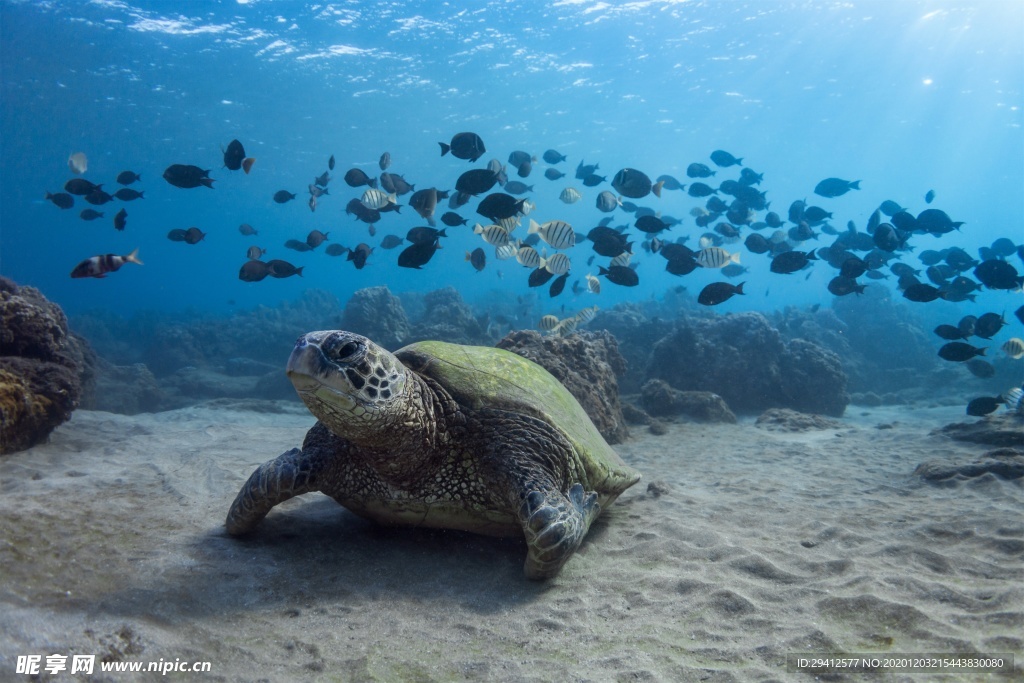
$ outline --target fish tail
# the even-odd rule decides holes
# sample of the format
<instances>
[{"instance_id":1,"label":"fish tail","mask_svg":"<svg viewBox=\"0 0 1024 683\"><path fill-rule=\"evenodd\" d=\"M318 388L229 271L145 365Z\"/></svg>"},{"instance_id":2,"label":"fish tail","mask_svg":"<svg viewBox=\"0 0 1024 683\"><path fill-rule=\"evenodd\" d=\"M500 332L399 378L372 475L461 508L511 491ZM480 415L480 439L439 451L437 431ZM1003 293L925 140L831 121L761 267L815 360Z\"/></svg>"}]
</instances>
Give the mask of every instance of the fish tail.
<instances>
[{"instance_id":1,"label":"fish tail","mask_svg":"<svg viewBox=\"0 0 1024 683\"><path fill-rule=\"evenodd\" d=\"M471 261L472 257L470 252L466 250L465 255L465 261Z\"/></svg>"},{"instance_id":2,"label":"fish tail","mask_svg":"<svg viewBox=\"0 0 1024 683\"><path fill-rule=\"evenodd\" d=\"M732 253L729 258L729 261L735 263L739 264L740 262L740 252L736 252Z\"/></svg>"},{"instance_id":3,"label":"fish tail","mask_svg":"<svg viewBox=\"0 0 1024 683\"><path fill-rule=\"evenodd\" d=\"M304 266L300 267L295 270L295 274L300 275L298 276L302 277L302 272L304 268Z\"/></svg>"},{"instance_id":4,"label":"fish tail","mask_svg":"<svg viewBox=\"0 0 1024 683\"><path fill-rule=\"evenodd\" d=\"M857 180L850 183L849 186L850 189L860 190L859 184L861 180Z\"/></svg>"},{"instance_id":5,"label":"fish tail","mask_svg":"<svg viewBox=\"0 0 1024 683\"><path fill-rule=\"evenodd\" d=\"M450 146L447 144L443 142L439 142L438 144L440 145L441 151L441 155L442 157L446 155L447 155L450 150Z\"/></svg>"},{"instance_id":6,"label":"fish tail","mask_svg":"<svg viewBox=\"0 0 1024 683\"><path fill-rule=\"evenodd\" d=\"M656 197L661 198L661 192L664 185L664 181L659 181L652 186L652 191Z\"/></svg>"},{"instance_id":7,"label":"fish tail","mask_svg":"<svg viewBox=\"0 0 1024 683\"><path fill-rule=\"evenodd\" d=\"M744 295L745 293L743 290L743 288L746 283L744 282L736 286L734 292L735 294Z\"/></svg>"},{"instance_id":8,"label":"fish tail","mask_svg":"<svg viewBox=\"0 0 1024 683\"><path fill-rule=\"evenodd\" d=\"M139 248L135 248L131 253L124 257L125 262L129 262L134 263L139 265L143 265L143 263L138 257Z\"/></svg>"},{"instance_id":9,"label":"fish tail","mask_svg":"<svg viewBox=\"0 0 1024 683\"><path fill-rule=\"evenodd\" d=\"M528 234L534 234L539 232L541 227L534 219L530 219L528 230Z\"/></svg>"}]
</instances>

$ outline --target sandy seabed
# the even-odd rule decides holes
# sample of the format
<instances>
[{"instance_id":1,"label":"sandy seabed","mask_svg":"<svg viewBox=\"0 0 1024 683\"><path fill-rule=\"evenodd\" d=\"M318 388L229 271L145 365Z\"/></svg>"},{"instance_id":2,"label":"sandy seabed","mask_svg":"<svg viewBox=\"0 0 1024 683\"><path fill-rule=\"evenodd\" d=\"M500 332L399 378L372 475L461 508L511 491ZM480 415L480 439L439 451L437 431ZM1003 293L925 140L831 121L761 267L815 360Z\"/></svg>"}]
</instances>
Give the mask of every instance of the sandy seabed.
<instances>
[{"instance_id":1,"label":"sandy seabed","mask_svg":"<svg viewBox=\"0 0 1024 683\"><path fill-rule=\"evenodd\" d=\"M794 434L765 431L747 420L737 425L674 424L660 437L634 427L634 438L616 448L645 478L599 518L583 546L556 579L540 584L523 579L524 543L442 531L381 529L361 520L320 494L295 499L275 509L252 538L227 537L222 522L237 490L257 465L300 443L313 420L299 404L217 401L187 409L133 417L80 410L42 446L0 459L0 680L32 680L15 672L18 654L93 654L111 661L210 661L210 673L133 674L95 673L80 680L301 681L778 681L815 679L785 668L790 653L1014 653L1017 669L1008 674L838 674L821 680L1021 680L1024 648L1024 485L989 475L939 486L925 483L911 473L926 459L971 459L988 449L929 434L935 426L964 419L961 409L849 408L841 428ZM43 672L38 681L72 679Z\"/></svg>"}]
</instances>

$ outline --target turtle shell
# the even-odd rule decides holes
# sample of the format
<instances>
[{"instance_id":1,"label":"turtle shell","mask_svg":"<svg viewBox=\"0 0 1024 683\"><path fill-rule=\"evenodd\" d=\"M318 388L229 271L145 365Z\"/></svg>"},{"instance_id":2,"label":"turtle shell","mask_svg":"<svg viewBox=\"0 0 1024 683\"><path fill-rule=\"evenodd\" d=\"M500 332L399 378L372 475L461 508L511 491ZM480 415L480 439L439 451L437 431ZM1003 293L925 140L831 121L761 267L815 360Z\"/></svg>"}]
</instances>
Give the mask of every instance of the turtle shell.
<instances>
[{"instance_id":1,"label":"turtle shell","mask_svg":"<svg viewBox=\"0 0 1024 683\"><path fill-rule=\"evenodd\" d=\"M396 357L411 370L435 381L447 390L459 404L471 410L487 408L501 409L541 419L562 432L575 448L591 485L604 505L640 479L640 474L627 465L603 438L579 402L557 379L541 366L512 352L492 347L467 346L435 341L424 341L409 345L395 352Z\"/></svg>"}]
</instances>

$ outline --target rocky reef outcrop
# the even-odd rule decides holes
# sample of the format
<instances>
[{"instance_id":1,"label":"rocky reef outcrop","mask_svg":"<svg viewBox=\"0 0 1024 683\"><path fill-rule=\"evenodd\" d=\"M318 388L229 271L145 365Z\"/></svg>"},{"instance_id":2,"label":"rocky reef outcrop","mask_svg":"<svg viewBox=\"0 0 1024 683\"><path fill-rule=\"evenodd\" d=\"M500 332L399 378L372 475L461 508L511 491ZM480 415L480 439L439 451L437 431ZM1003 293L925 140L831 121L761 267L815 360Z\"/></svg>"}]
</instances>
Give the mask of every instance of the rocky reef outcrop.
<instances>
[{"instance_id":1,"label":"rocky reef outcrop","mask_svg":"<svg viewBox=\"0 0 1024 683\"><path fill-rule=\"evenodd\" d=\"M703 422L714 422L737 423L737 418L723 399L716 394L706 391L680 391L673 388L664 380L650 379L642 386L640 399L646 413L655 417L667 417L681 415Z\"/></svg>"},{"instance_id":2,"label":"rocky reef outcrop","mask_svg":"<svg viewBox=\"0 0 1024 683\"><path fill-rule=\"evenodd\" d=\"M619 352L615 338L609 332L582 332L563 337L543 336L535 330L513 331L498 342L497 347L514 352L544 367L566 387L580 403L605 439L612 444L621 442L629 435L620 402L616 375L626 371L626 363Z\"/></svg>"},{"instance_id":3,"label":"rocky reef outcrop","mask_svg":"<svg viewBox=\"0 0 1024 683\"><path fill-rule=\"evenodd\" d=\"M1024 416L1017 412L1003 412L989 415L975 421L950 424L933 431L933 434L943 435L956 440L989 445L1009 447L1024 447Z\"/></svg>"},{"instance_id":4,"label":"rocky reef outcrop","mask_svg":"<svg viewBox=\"0 0 1024 683\"><path fill-rule=\"evenodd\" d=\"M457 290L451 286L426 293L422 298L423 309L420 319L412 328L410 341L435 340L467 345L489 345L490 341L486 335L486 326L482 325L474 316L472 309L466 304Z\"/></svg>"},{"instance_id":5,"label":"rocky reef outcrop","mask_svg":"<svg viewBox=\"0 0 1024 683\"><path fill-rule=\"evenodd\" d=\"M28 448L45 440L54 429L70 417L84 393L91 393L93 388L93 354L85 341L69 333L67 319L59 306L49 301L36 288L19 286L10 280L0 277L0 455Z\"/></svg>"},{"instance_id":6,"label":"rocky reef outcrop","mask_svg":"<svg viewBox=\"0 0 1024 683\"><path fill-rule=\"evenodd\" d=\"M1024 451L1012 448L1000 448L988 452L979 457L969 461L945 460L934 460L923 463L915 469L914 474L930 483L942 485L952 484L990 474L1001 479L1014 480L1024 478Z\"/></svg>"},{"instance_id":7,"label":"rocky reef outcrop","mask_svg":"<svg viewBox=\"0 0 1024 683\"><path fill-rule=\"evenodd\" d=\"M698 320L682 320L676 330L654 344L648 368L648 377L666 381L675 389L683 391L708 391L720 395L734 411L759 413L769 408L789 408L803 412L841 416L849 402L846 386L847 381L838 355L812 342L801 339L785 340L761 313L741 313Z\"/></svg>"},{"instance_id":8,"label":"rocky reef outcrop","mask_svg":"<svg viewBox=\"0 0 1024 683\"><path fill-rule=\"evenodd\" d=\"M346 304L341 319L341 329L352 331L367 337L388 350L395 350L409 343L411 327L407 316L400 299L384 285L357 290Z\"/></svg>"}]
</instances>

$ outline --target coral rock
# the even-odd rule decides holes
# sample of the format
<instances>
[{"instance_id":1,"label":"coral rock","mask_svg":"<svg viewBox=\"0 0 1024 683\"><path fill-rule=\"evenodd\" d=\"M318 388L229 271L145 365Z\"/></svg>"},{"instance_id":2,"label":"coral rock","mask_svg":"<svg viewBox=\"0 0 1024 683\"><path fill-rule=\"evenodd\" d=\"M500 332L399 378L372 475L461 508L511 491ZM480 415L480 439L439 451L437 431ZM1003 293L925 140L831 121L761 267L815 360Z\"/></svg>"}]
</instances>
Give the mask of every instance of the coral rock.
<instances>
[{"instance_id":1,"label":"coral rock","mask_svg":"<svg viewBox=\"0 0 1024 683\"><path fill-rule=\"evenodd\" d=\"M715 393L704 391L678 391L662 380L652 379L644 384L641 391L641 402L647 413L653 416L666 416L683 415L704 422L714 422L737 423L737 418L723 399Z\"/></svg>"},{"instance_id":2,"label":"coral rock","mask_svg":"<svg viewBox=\"0 0 1024 683\"><path fill-rule=\"evenodd\" d=\"M626 371L625 361L619 353L615 338L607 332L594 333L588 332L578 333L565 337L542 337L537 331L528 330L511 332L498 342L497 347L514 352L544 367L566 387L580 403L604 438L611 444L622 442L629 434L620 404L616 373Z\"/></svg>"},{"instance_id":3,"label":"coral rock","mask_svg":"<svg viewBox=\"0 0 1024 683\"><path fill-rule=\"evenodd\" d=\"M771 431L792 432L802 432L818 430L835 429L843 427L843 422L820 415L805 413L789 409L774 408L766 411L757 418L755 426Z\"/></svg>"},{"instance_id":4,"label":"coral rock","mask_svg":"<svg viewBox=\"0 0 1024 683\"><path fill-rule=\"evenodd\" d=\"M385 285L357 290L345 305L341 328L366 336L378 344L390 350L396 350L410 341L410 324L400 301Z\"/></svg>"}]
</instances>

